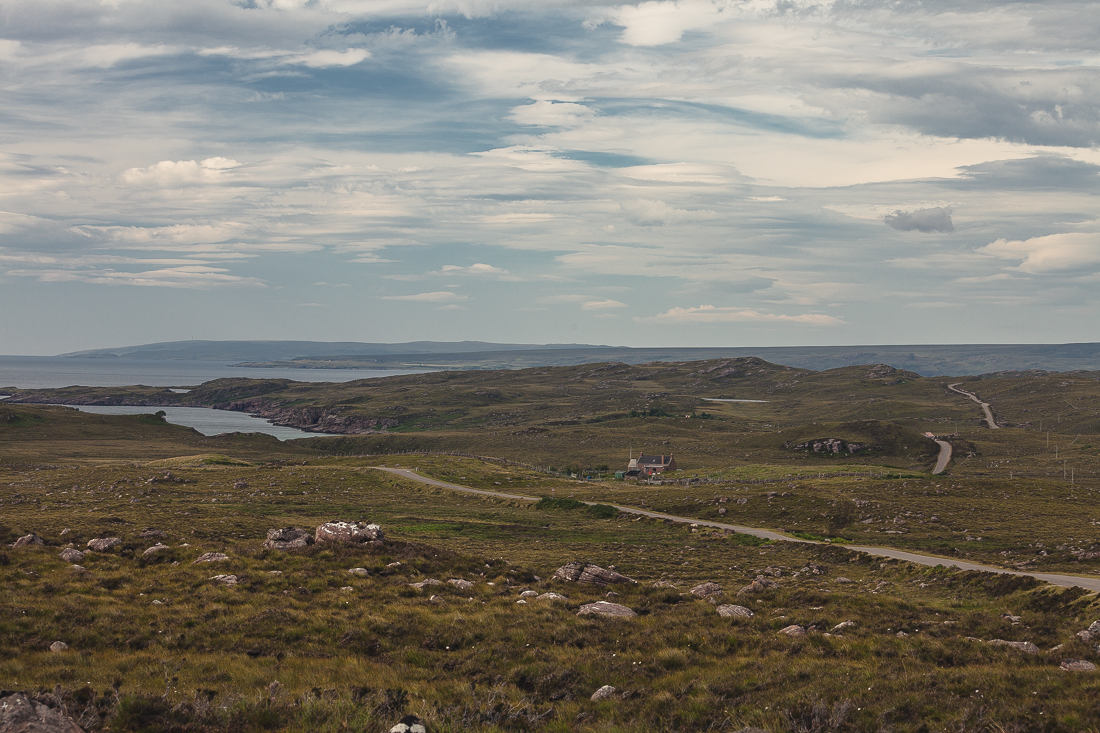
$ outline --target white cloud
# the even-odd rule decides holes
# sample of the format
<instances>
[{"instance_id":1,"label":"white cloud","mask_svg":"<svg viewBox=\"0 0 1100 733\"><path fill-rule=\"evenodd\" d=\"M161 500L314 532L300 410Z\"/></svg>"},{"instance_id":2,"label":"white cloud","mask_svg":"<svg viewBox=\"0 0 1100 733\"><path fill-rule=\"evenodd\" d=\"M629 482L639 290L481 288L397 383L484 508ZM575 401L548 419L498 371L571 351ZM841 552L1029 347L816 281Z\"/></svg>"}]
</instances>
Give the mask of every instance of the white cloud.
<instances>
[{"instance_id":1,"label":"white cloud","mask_svg":"<svg viewBox=\"0 0 1100 733\"><path fill-rule=\"evenodd\" d=\"M122 285L207 290L217 287L230 286L265 287L265 283L257 278L232 275L226 269L193 264L181 266L135 272L118 271L110 269L58 269L12 270L5 273L12 276L36 278L40 282L49 283L78 282L91 284L117 286Z\"/></svg>"},{"instance_id":2,"label":"white cloud","mask_svg":"<svg viewBox=\"0 0 1100 733\"><path fill-rule=\"evenodd\" d=\"M382 296L383 300L424 302L435 303L444 303L454 301L462 301L466 300L468 296L448 291L435 291L416 294L397 296Z\"/></svg>"},{"instance_id":3,"label":"white cloud","mask_svg":"<svg viewBox=\"0 0 1100 733\"><path fill-rule=\"evenodd\" d=\"M603 16L617 25L623 26L622 41L632 46L651 46L672 43L680 40L684 32L710 26L718 20L723 10L722 4L705 1L680 0L676 2L650 0L636 5L624 5Z\"/></svg>"},{"instance_id":4,"label":"white cloud","mask_svg":"<svg viewBox=\"0 0 1100 733\"><path fill-rule=\"evenodd\" d=\"M607 299L589 301L583 302L580 309L589 311L598 310L602 310L627 307L627 304L616 300Z\"/></svg>"},{"instance_id":5,"label":"white cloud","mask_svg":"<svg viewBox=\"0 0 1100 733\"><path fill-rule=\"evenodd\" d=\"M1048 235L1021 240L998 239L976 251L1001 259L1020 261L1013 269L1030 274L1046 274L1058 272L1071 272L1075 270L1100 266L1100 233L1088 233L1079 232Z\"/></svg>"},{"instance_id":6,"label":"white cloud","mask_svg":"<svg viewBox=\"0 0 1100 733\"><path fill-rule=\"evenodd\" d=\"M675 307L663 313L648 317L635 317L635 321L641 323L712 323L757 322L786 322L822 326L836 326L846 323L841 319L823 314L786 315L760 312L752 309L725 307L716 307L712 305L701 305L696 307Z\"/></svg>"},{"instance_id":7,"label":"white cloud","mask_svg":"<svg viewBox=\"0 0 1100 733\"><path fill-rule=\"evenodd\" d=\"M211 157L198 162L194 160L171 161L165 160L144 168L130 168L122 173L122 179L132 185L141 185L163 187L169 187L215 183L223 181L225 172L241 166L237 161L221 157Z\"/></svg>"},{"instance_id":8,"label":"white cloud","mask_svg":"<svg viewBox=\"0 0 1100 733\"><path fill-rule=\"evenodd\" d=\"M510 280L514 281L519 279L509 274L508 270L500 268L484 263L476 263L469 266L445 265L437 272L431 274L447 276L475 276L492 277L499 280Z\"/></svg>"}]
</instances>

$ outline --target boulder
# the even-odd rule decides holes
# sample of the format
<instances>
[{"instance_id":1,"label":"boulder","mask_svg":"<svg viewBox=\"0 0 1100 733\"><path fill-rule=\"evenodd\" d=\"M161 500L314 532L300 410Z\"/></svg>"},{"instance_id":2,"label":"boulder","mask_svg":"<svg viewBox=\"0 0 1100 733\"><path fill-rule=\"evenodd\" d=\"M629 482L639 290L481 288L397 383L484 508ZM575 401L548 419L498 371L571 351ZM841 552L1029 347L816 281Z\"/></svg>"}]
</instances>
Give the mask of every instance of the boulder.
<instances>
[{"instance_id":1,"label":"boulder","mask_svg":"<svg viewBox=\"0 0 1100 733\"><path fill-rule=\"evenodd\" d=\"M67 548L59 554L60 558L69 563L77 563L84 559L84 553L73 548Z\"/></svg>"},{"instance_id":2,"label":"boulder","mask_svg":"<svg viewBox=\"0 0 1100 733\"><path fill-rule=\"evenodd\" d=\"M801 637L806 635L806 631L805 628L799 625L790 625L777 632L779 634L794 638L795 637Z\"/></svg>"},{"instance_id":3,"label":"boulder","mask_svg":"<svg viewBox=\"0 0 1100 733\"><path fill-rule=\"evenodd\" d=\"M69 649L69 645L62 641L54 641L49 647L50 652L61 652L65 651Z\"/></svg>"},{"instance_id":4,"label":"boulder","mask_svg":"<svg viewBox=\"0 0 1100 733\"><path fill-rule=\"evenodd\" d=\"M5 693L0 698L0 730L4 733L85 733L82 729L70 720L60 711L38 702L29 699L22 693Z\"/></svg>"},{"instance_id":5,"label":"boulder","mask_svg":"<svg viewBox=\"0 0 1100 733\"><path fill-rule=\"evenodd\" d=\"M429 586L436 586L444 584L437 579L431 578L426 579L426 580L415 583L410 583L409 586L421 590Z\"/></svg>"},{"instance_id":6,"label":"boulder","mask_svg":"<svg viewBox=\"0 0 1100 733\"><path fill-rule=\"evenodd\" d=\"M1061 662L1060 669L1064 671L1079 672L1092 672L1097 670L1097 665L1085 660L1068 659Z\"/></svg>"},{"instance_id":7,"label":"boulder","mask_svg":"<svg viewBox=\"0 0 1100 733\"><path fill-rule=\"evenodd\" d=\"M229 558L226 554L215 552L208 552L199 556L192 564L206 563L211 562L218 562L228 560Z\"/></svg>"},{"instance_id":8,"label":"boulder","mask_svg":"<svg viewBox=\"0 0 1100 733\"><path fill-rule=\"evenodd\" d=\"M846 577L842 576L838 576L833 582L841 584L846 584L854 582Z\"/></svg>"},{"instance_id":9,"label":"boulder","mask_svg":"<svg viewBox=\"0 0 1100 733\"><path fill-rule=\"evenodd\" d=\"M145 528L139 535L140 538L150 539L148 538L164 539L168 537L167 533L161 530L153 528Z\"/></svg>"},{"instance_id":10,"label":"boulder","mask_svg":"<svg viewBox=\"0 0 1100 733\"><path fill-rule=\"evenodd\" d=\"M458 578L450 578L447 582L460 590L464 591L473 588L474 584L470 581Z\"/></svg>"},{"instance_id":11,"label":"boulder","mask_svg":"<svg viewBox=\"0 0 1100 733\"><path fill-rule=\"evenodd\" d=\"M618 689L610 685L604 685L593 693L590 698L592 702L598 702L606 699L613 698Z\"/></svg>"},{"instance_id":12,"label":"boulder","mask_svg":"<svg viewBox=\"0 0 1100 733\"><path fill-rule=\"evenodd\" d=\"M746 607L738 605L727 605L718 606L716 610L719 616L725 617L742 618L750 618L754 616L754 612Z\"/></svg>"},{"instance_id":13,"label":"boulder","mask_svg":"<svg viewBox=\"0 0 1100 733\"><path fill-rule=\"evenodd\" d=\"M158 543L146 549L143 553L143 557L148 557L172 548L168 546L163 544L158 542Z\"/></svg>"},{"instance_id":14,"label":"boulder","mask_svg":"<svg viewBox=\"0 0 1100 733\"><path fill-rule=\"evenodd\" d=\"M87 549L97 552L104 552L123 544L121 538L112 537L110 538L101 538L90 540L87 544Z\"/></svg>"},{"instance_id":15,"label":"boulder","mask_svg":"<svg viewBox=\"0 0 1100 733\"><path fill-rule=\"evenodd\" d=\"M1077 633L1077 636L1086 643L1095 638L1100 638L1100 621L1094 621L1088 628Z\"/></svg>"},{"instance_id":16,"label":"boulder","mask_svg":"<svg viewBox=\"0 0 1100 733\"><path fill-rule=\"evenodd\" d=\"M417 715L406 715L397 723L389 729L389 733L426 733L426 728L422 720Z\"/></svg>"},{"instance_id":17,"label":"boulder","mask_svg":"<svg viewBox=\"0 0 1100 733\"><path fill-rule=\"evenodd\" d=\"M854 628L857 624L851 620L847 620L839 623L832 628L832 632L836 633L840 633L850 628Z\"/></svg>"},{"instance_id":18,"label":"boulder","mask_svg":"<svg viewBox=\"0 0 1100 733\"><path fill-rule=\"evenodd\" d=\"M652 586L655 588L660 588L675 589L677 586L673 583L669 581L664 580L653 581Z\"/></svg>"},{"instance_id":19,"label":"boulder","mask_svg":"<svg viewBox=\"0 0 1100 733\"><path fill-rule=\"evenodd\" d=\"M999 639L989 640L988 644L994 646L1002 646L1007 647L1030 654L1034 654L1039 652L1039 648L1034 643L1027 641L1008 641Z\"/></svg>"},{"instance_id":20,"label":"boulder","mask_svg":"<svg viewBox=\"0 0 1100 733\"><path fill-rule=\"evenodd\" d=\"M314 538L308 530L292 527L269 529L265 540L262 545L265 549L286 550L303 548L314 543Z\"/></svg>"},{"instance_id":21,"label":"boulder","mask_svg":"<svg viewBox=\"0 0 1100 733\"><path fill-rule=\"evenodd\" d=\"M634 584L636 581L612 570L602 568L594 564L581 562L571 562L559 568L551 578L571 582L578 582L605 586L613 584L628 583Z\"/></svg>"},{"instance_id":22,"label":"boulder","mask_svg":"<svg viewBox=\"0 0 1100 733\"><path fill-rule=\"evenodd\" d=\"M367 569L360 567L348 569L348 573L361 577L369 577L370 573Z\"/></svg>"},{"instance_id":23,"label":"boulder","mask_svg":"<svg viewBox=\"0 0 1100 733\"><path fill-rule=\"evenodd\" d=\"M226 585L235 585L239 583L237 575L230 575L218 574L210 579L214 581Z\"/></svg>"},{"instance_id":24,"label":"boulder","mask_svg":"<svg viewBox=\"0 0 1100 733\"><path fill-rule=\"evenodd\" d=\"M384 539L381 527L376 524L369 524L339 520L335 520L319 525L316 529L314 537L317 543L370 544L374 546L382 546Z\"/></svg>"},{"instance_id":25,"label":"boulder","mask_svg":"<svg viewBox=\"0 0 1100 733\"><path fill-rule=\"evenodd\" d=\"M535 597L535 600L558 601L565 602L569 600L566 596L552 592L547 592Z\"/></svg>"},{"instance_id":26,"label":"boulder","mask_svg":"<svg viewBox=\"0 0 1100 733\"><path fill-rule=\"evenodd\" d=\"M744 595L758 593L768 590L778 588L779 584L775 581L763 576L758 576L753 582L745 586L739 590L737 595Z\"/></svg>"},{"instance_id":27,"label":"boulder","mask_svg":"<svg viewBox=\"0 0 1100 733\"><path fill-rule=\"evenodd\" d=\"M630 618L636 617L637 614L632 610L622 605L605 601L599 601L594 603L583 605L577 613L578 616L594 615L610 617Z\"/></svg>"},{"instance_id":28,"label":"boulder","mask_svg":"<svg viewBox=\"0 0 1100 733\"><path fill-rule=\"evenodd\" d=\"M17 539L12 546L14 548L19 548L29 546L42 546L46 543L36 534L32 533Z\"/></svg>"},{"instance_id":29,"label":"boulder","mask_svg":"<svg viewBox=\"0 0 1100 733\"><path fill-rule=\"evenodd\" d=\"M692 594L700 598L708 598L722 595L723 591L721 586L713 582L709 581L693 587L690 591Z\"/></svg>"}]
</instances>

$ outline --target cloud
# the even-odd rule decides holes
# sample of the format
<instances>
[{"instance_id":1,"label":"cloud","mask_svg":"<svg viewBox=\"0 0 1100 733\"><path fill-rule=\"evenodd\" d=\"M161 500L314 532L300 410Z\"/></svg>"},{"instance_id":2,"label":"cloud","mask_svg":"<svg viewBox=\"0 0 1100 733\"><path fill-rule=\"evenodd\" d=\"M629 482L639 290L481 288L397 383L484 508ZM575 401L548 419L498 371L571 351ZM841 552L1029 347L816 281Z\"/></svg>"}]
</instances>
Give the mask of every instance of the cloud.
<instances>
[{"instance_id":1,"label":"cloud","mask_svg":"<svg viewBox=\"0 0 1100 733\"><path fill-rule=\"evenodd\" d=\"M712 305L702 305L695 307L675 307L663 313L647 317L635 317L635 321L641 323L673 324L678 323L723 323L746 322L786 322L822 326L834 326L846 324L842 319L823 314L811 314L789 315L765 313L750 309L726 307L716 307Z\"/></svg>"},{"instance_id":2,"label":"cloud","mask_svg":"<svg viewBox=\"0 0 1100 733\"><path fill-rule=\"evenodd\" d=\"M949 210L942 207L934 207L907 212L899 210L885 216L883 221L890 227L899 231L917 231L925 233L939 232L944 233L954 232L955 230Z\"/></svg>"},{"instance_id":3,"label":"cloud","mask_svg":"<svg viewBox=\"0 0 1100 733\"><path fill-rule=\"evenodd\" d=\"M597 310L603 310L617 308L627 307L627 304L621 302L616 300L608 299L588 301L581 304L581 309L590 311Z\"/></svg>"},{"instance_id":4,"label":"cloud","mask_svg":"<svg viewBox=\"0 0 1100 733\"><path fill-rule=\"evenodd\" d=\"M624 28L621 38L622 42L634 46L651 46L669 44L680 40L686 31L705 27L714 23L722 11L721 5L715 2L684 0L676 2L662 2L653 0L635 5L624 5L600 18L600 14L588 22L588 26L592 27L604 19Z\"/></svg>"},{"instance_id":5,"label":"cloud","mask_svg":"<svg viewBox=\"0 0 1100 733\"><path fill-rule=\"evenodd\" d=\"M382 300L406 301L410 301L436 303L444 303L454 301L462 301L466 300L468 296L448 291L436 291L423 293L398 296L382 296Z\"/></svg>"},{"instance_id":6,"label":"cloud","mask_svg":"<svg viewBox=\"0 0 1100 733\"><path fill-rule=\"evenodd\" d=\"M171 161L165 160L144 168L130 168L122 173L122 179L132 185L148 185L162 187L197 185L222 181L224 173L242 165L236 161L221 157L211 157L198 162L194 160Z\"/></svg>"},{"instance_id":7,"label":"cloud","mask_svg":"<svg viewBox=\"0 0 1100 733\"><path fill-rule=\"evenodd\" d=\"M1011 269L1030 274L1047 274L1097 268L1100 264L1100 233L1061 233L1020 240L1000 239L976 250L980 253L1002 259L1019 260L1020 264Z\"/></svg>"},{"instance_id":8,"label":"cloud","mask_svg":"<svg viewBox=\"0 0 1100 733\"><path fill-rule=\"evenodd\" d=\"M507 270L483 263L476 263L469 266L445 265L438 271L432 274L447 276L475 276L492 277L499 280L508 280L515 281L521 279L510 275Z\"/></svg>"},{"instance_id":9,"label":"cloud","mask_svg":"<svg viewBox=\"0 0 1100 733\"><path fill-rule=\"evenodd\" d=\"M660 200L639 199L621 203L620 208L628 220L639 226L662 226L694 220L713 218L716 213L712 211L678 209Z\"/></svg>"},{"instance_id":10,"label":"cloud","mask_svg":"<svg viewBox=\"0 0 1100 733\"><path fill-rule=\"evenodd\" d=\"M39 282L50 283L78 282L97 285L155 287L207 290L217 287L230 286L267 287L264 282L256 278L232 275L225 269L196 264L136 272L129 272L106 269L58 269L12 270L5 273L12 276L36 278Z\"/></svg>"}]
</instances>

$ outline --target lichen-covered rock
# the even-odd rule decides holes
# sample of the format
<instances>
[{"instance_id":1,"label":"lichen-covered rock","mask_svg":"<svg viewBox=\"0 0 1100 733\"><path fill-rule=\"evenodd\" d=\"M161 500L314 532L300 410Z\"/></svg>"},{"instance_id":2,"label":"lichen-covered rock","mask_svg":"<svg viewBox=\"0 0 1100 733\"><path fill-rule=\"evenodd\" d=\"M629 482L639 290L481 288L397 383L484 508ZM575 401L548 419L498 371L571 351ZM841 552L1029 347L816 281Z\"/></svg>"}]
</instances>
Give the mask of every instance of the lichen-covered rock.
<instances>
[{"instance_id":1,"label":"lichen-covered rock","mask_svg":"<svg viewBox=\"0 0 1100 733\"><path fill-rule=\"evenodd\" d=\"M376 524L366 524L362 522L353 522L341 520L334 520L320 525L315 530L314 539L318 543L370 544L374 546L383 546L384 538L381 527Z\"/></svg>"},{"instance_id":2,"label":"lichen-covered rock","mask_svg":"<svg viewBox=\"0 0 1100 733\"><path fill-rule=\"evenodd\" d=\"M721 586L711 581L694 586L690 591L692 594L700 598L708 598L722 595L723 591Z\"/></svg>"},{"instance_id":3,"label":"lichen-covered rock","mask_svg":"<svg viewBox=\"0 0 1100 733\"><path fill-rule=\"evenodd\" d=\"M42 546L46 543L35 533L31 533L17 539L12 546L14 548L20 548L30 546Z\"/></svg>"},{"instance_id":4,"label":"lichen-covered rock","mask_svg":"<svg viewBox=\"0 0 1100 733\"><path fill-rule=\"evenodd\" d=\"M806 629L799 625L791 625L782 629L776 633L794 638L795 637L801 637L806 635Z\"/></svg>"},{"instance_id":5,"label":"lichen-covered rock","mask_svg":"<svg viewBox=\"0 0 1100 733\"><path fill-rule=\"evenodd\" d=\"M758 576L753 582L745 586L738 591L738 595L744 595L758 593L768 590L778 588L779 584L775 581L763 576Z\"/></svg>"},{"instance_id":6,"label":"lichen-covered rock","mask_svg":"<svg viewBox=\"0 0 1100 733\"><path fill-rule=\"evenodd\" d=\"M61 652L65 651L69 649L69 645L62 641L54 641L49 647L50 652Z\"/></svg>"},{"instance_id":7,"label":"lichen-covered rock","mask_svg":"<svg viewBox=\"0 0 1100 733\"><path fill-rule=\"evenodd\" d=\"M148 557L170 549L170 547L158 542L158 543L148 548L142 553L144 557Z\"/></svg>"},{"instance_id":8,"label":"lichen-covered rock","mask_svg":"<svg viewBox=\"0 0 1100 733\"><path fill-rule=\"evenodd\" d=\"M1091 662L1086 660L1068 659L1061 662L1060 669L1064 671L1079 672L1092 672L1097 670L1097 666Z\"/></svg>"},{"instance_id":9,"label":"lichen-covered rock","mask_svg":"<svg viewBox=\"0 0 1100 733\"><path fill-rule=\"evenodd\" d=\"M593 693L590 698L592 702L598 702L606 699L613 698L618 689L610 685L604 685Z\"/></svg>"},{"instance_id":10,"label":"lichen-covered rock","mask_svg":"<svg viewBox=\"0 0 1100 733\"><path fill-rule=\"evenodd\" d=\"M112 537L110 538L101 538L90 540L87 544L87 549L97 552L104 552L123 544L122 538Z\"/></svg>"},{"instance_id":11,"label":"lichen-covered rock","mask_svg":"<svg viewBox=\"0 0 1100 733\"><path fill-rule=\"evenodd\" d=\"M348 570L348 573L361 577L369 577L370 573L366 568L356 567Z\"/></svg>"},{"instance_id":12,"label":"lichen-covered rock","mask_svg":"<svg viewBox=\"0 0 1100 733\"><path fill-rule=\"evenodd\" d=\"M426 728L422 720L417 715L406 715L396 724L390 728L389 733L426 733Z\"/></svg>"},{"instance_id":13,"label":"lichen-covered rock","mask_svg":"<svg viewBox=\"0 0 1100 733\"><path fill-rule=\"evenodd\" d=\"M225 553L212 552L208 552L199 556L192 564L226 561L230 558Z\"/></svg>"},{"instance_id":14,"label":"lichen-covered rock","mask_svg":"<svg viewBox=\"0 0 1100 733\"><path fill-rule=\"evenodd\" d=\"M1027 641L1008 641L999 639L989 640L988 644L994 646L1002 646L1007 647L1030 654L1035 654L1039 652L1039 648L1034 643Z\"/></svg>"},{"instance_id":15,"label":"lichen-covered rock","mask_svg":"<svg viewBox=\"0 0 1100 733\"><path fill-rule=\"evenodd\" d=\"M582 605L577 614L578 616L595 615L608 617L629 618L636 617L636 613L627 607L622 605L605 601L598 601L598 602Z\"/></svg>"},{"instance_id":16,"label":"lichen-covered rock","mask_svg":"<svg viewBox=\"0 0 1100 733\"><path fill-rule=\"evenodd\" d=\"M236 585L239 581L238 576L234 575L230 575L218 574L210 579L214 581L226 585Z\"/></svg>"},{"instance_id":17,"label":"lichen-covered rock","mask_svg":"<svg viewBox=\"0 0 1100 733\"><path fill-rule=\"evenodd\" d=\"M475 585L470 581L458 578L450 578L447 582L460 590L470 590Z\"/></svg>"},{"instance_id":18,"label":"lichen-covered rock","mask_svg":"<svg viewBox=\"0 0 1100 733\"><path fill-rule=\"evenodd\" d=\"M719 616L725 617L742 618L750 618L754 616L754 611L743 606L730 604L718 606L716 610Z\"/></svg>"},{"instance_id":19,"label":"lichen-covered rock","mask_svg":"<svg viewBox=\"0 0 1100 733\"><path fill-rule=\"evenodd\" d=\"M60 711L38 702L29 699L22 693L5 693L0 699L0 730L4 733L84 733L82 729L70 720Z\"/></svg>"},{"instance_id":20,"label":"lichen-covered rock","mask_svg":"<svg viewBox=\"0 0 1100 733\"><path fill-rule=\"evenodd\" d=\"M1087 642L1095 638L1100 638L1100 621L1094 621L1088 628L1077 633L1077 635L1082 641Z\"/></svg>"},{"instance_id":21,"label":"lichen-covered rock","mask_svg":"<svg viewBox=\"0 0 1100 733\"><path fill-rule=\"evenodd\" d=\"M59 555L60 558L66 562L73 563L77 563L84 559L84 553L73 548L65 548Z\"/></svg>"},{"instance_id":22,"label":"lichen-covered rock","mask_svg":"<svg viewBox=\"0 0 1100 733\"><path fill-rule=\"evenodd\" d=\"M566 596L552 592L547 592L535 597L535 600L556 601L565 602L569 600Z\"/></svg>"},{"instance_id":23,"label":"lichen-covered rock","mask_svg":"<svg viewBox=\"0 0 1100 733\"><path fill-rule=\"evenodd\" d=\"M279 550L302 549L314 543L314 538L308 530L294 527L268 529L265 541L261 544L265 548Z\"/></svg>"},{"instance_id":24,"label":"lichen-covered rock","mask_svg":"<svg viewBox=\"0 0 1100 733\"><path fill-rule=\"evenodd\" d=\"M614 584L626 583L635 584L636 581L613 570L606 569L590 563L580 562L571 562L556 570L552 578L569 582L578 582L604 586Z\"/></svg>"},{"instance_id":25,"label":"lichen-covered rock","mask_svg":"<svg viewBox=\"0 0 1100 733\"><path fill-rule=\"evenodd\" d=\"M520 598L533 598L539 595L537 591L529 590L523 590L519 595Z\"/></svg>"},{"instance_id":26,"label":"lichen-covered rock","mask_svg":"<svg viewBox=\"0 0 1100 733\"><path fill-rule=\"evenodd\" d=\"M409 586L421 590L429 586L436 586L444 584L437 579L431 578L426 579L426 580L415 583L410 583Z\"/></svg>"}]
</instances>

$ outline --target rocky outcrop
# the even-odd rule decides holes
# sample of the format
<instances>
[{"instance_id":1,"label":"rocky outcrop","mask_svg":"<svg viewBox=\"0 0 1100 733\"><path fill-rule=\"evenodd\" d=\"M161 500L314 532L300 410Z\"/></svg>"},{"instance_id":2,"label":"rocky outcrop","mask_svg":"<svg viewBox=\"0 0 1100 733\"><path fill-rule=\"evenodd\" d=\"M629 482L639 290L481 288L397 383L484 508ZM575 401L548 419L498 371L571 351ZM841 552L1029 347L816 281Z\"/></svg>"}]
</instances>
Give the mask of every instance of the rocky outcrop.
<instances>
[{"instance_id":1,"label":"rocky outcrop","mask_svg":"<svg viewBox=\"0 0 1100 733\"><path fill-rule=\"evenodd\" d=\"M794 638L801 637L806 635L806 629L799 625L790 625L777 632L777 634L783 635Z\"/></svg>"},{"instance_id":2,"label":"rocky outcrop","mask_svg":"<svg viewBox=\"0 0 1100 733\"><path fill-rule=\"evenodd\" d=\"M779 588L779 584L773 580L760 575L751 583L745 586L738 591L738 596L759 593L767 590Z\"/></svg>"},{"instance_id":3,"label":"rocky outcrop","mask_svg":"<svg viewBox=\"0 0 1100 733\"><path fill-rule=\"evenodd\" d=\"M555 571L552 579L574 582L593 584L603 586L625 583L635 584L637 581L620 574L613 570L606 569L590 563L580 562L571 562Z\"/></svg>"},{"instance_id":4,"label":"rocky outcrop","mask_svg":"<svg viewBox=\"0 0 1100 733\"><path fill-rule=\"evenodd\" d=\"M1060 669L1064 671L1077 672L1093 672L1097 670L1097 666L1091 662L1084 660L1067 659L1060 664Z\"/></svg>"},{"instance_id":5,"label":"rocky outcrop","mask_svg":"<svg viewBox=\"0 0 1100 733\"><path fill-rule=\"evenodd\" d=\"M12 548L20 548L30 546L44 546L44 542L36 533L32 533L19 538L12 544Z\"/></svg>"},{"instance_id":6,"label":"rocky outcrop","mask_svg":"<svg viewBox=\"0 0 1100 733\"><path fill-rule=\"evenodd\" d=\"M157 554L172 549L168 546L160 543L158 543L148 548L142 553L144 557L149 557Z\"/></svg>"},{"instance_id":7,"label":"rocky outcrop","mask_svg":"<svg viewBox=\"0 0 1100 733\"><path fill-rule=\"evenodd\" d=\"M535 600L568 602L568 598L566 596L552 592L548 592L535 596Z\"/></svg>"},{"instance_id":8,"label":"rocky outcrop","mask_svg":"<svg viewBox=\"0 0 1100 733\"><path fill-rule=\"evenodd\" d=\"M237 575L232 575L218 574L210 579L224 585L238 585L239 580Z\"/></svg>"},{"instance_id":9,"label":"rocky outcrop","mask_svg":"<svg viewBox=\"0 0 1100 733\"><path fill-rule=\"evenodd\" d=\"M719 605L716 610L719 616L737 618L750 618L754 616L754 612L742 605Z\"/></svg>"},{"instance_id":10,"label":"rocky outcrop","mask_svg":"<svg viewBox=\"0 0 1100 733\"><path fill-rule=\"evenodd\" d=\"M64 561L71 563L78 563L83 560L85 553L82 552L73 548L67 548L58 555Z\"/></svg>"},{"instance_id":11,"label":"rocky outcrop","mask_svg":"<svg viewBox=\"0 0 1100 733\"><path fill-rule=\"evenodd\" d=\"M864 444L850 442L835 438L821 438L797 444L789 442L783 444L783 449L799 451L811 451L817 453L826 453L837 454L844 453L853 454L865 451L869 448Z\"/></svg>"},{"instance_id":12,"label":"rocky outcrop","mask_svg":"<svg viewBox=\"0 0 1100 733\"><path fill-rule=\"evenodd\" d=\"M90 540L87 544L87 548L92 551L99 552L104 552L116 547L123 545L122 538L113 537L109 538L101 538Z\"/></svg>"},{"instance_id":13,"label":"rocky outcrop","mask_svg":"<svg viewBox=\"0 0 1100 733\"><path fill-rule=\"evenodd\" d=\"M149 539L164 539L168 537L167 533L161 530L153 528L145 528L139 535L140 538Z\"/></svg>"},{"instance_id":14,"label":"rocky outcrop","mask_svg":"<svg viewBox=\"0 0 1100 733\"><path fill-rule=\"evenodd\" d=\"M381 527L376 524L366 524L362 522L354 522L342 520L334 520L317 526L314 536L315 541L319 544L330 543L357 544L367 544L379 547L384 545L384 537Z\"/></svg>"},{"instance_id":15,"label":"rocky outcrop","mask_svg":"<svg viewBox=\"0 0 1100 733\"><path fill-rule=\"evenodd\" d=\"M722 587L716 583L709 581L692 588L690 592L697 597L702 598L709 598L719 596L723 594Z\"/></svg>"},{"instance_id":16,"label":"rocky outcrop","mask_svg":"<svg viewBox=\"0 0 1100 733\"><path fill-rule=\"evenodd\" d=\"M1009 641L998 639L993 639L987 643L992 646L1001 646L1011 648L1029 654L1035 654L1039 652L1039 648L1034 643L1027 641Z\"/></svg>"},{"instance_id":17,"label":"rocky outcrop","mask_svg":"<svg viewBox=\"0 0 1100 733\"><path fill-rule=\"evenodd\" d=\"M447 582L459 590L470 590L474 585L473 583L467 580L456 578L450 578Z\"/></svg>"},{"instance_id":18,"label":"rocky outcrop","mask_svg":"<svg viewBox=\"0 0 1100 733\"><path fill-rule=\"evenodd\" d=\"M617 692L617 688L610 685L604 685L595 691L590 697L591 701L596 702L613 698Z\"/></svg>"},{"instance_id":19,"label":"rocky outcrop","mask_svg":"<svg viewBox=\"0 0 1100 733\"><path fill-rule=\"evenodd\" d=\"M314 538L308 530L295 527L269 529L265 540L262 545L266 549L284 550L299 549L304 548L314 543Z\"/></svg>"},{"instance_id":20,"label":"rocky outcrop","mask_svg":"<svg viewBox=\"0 0 1100 733\"><path fill-rule=\"evenodd\" d=\"M1094 639L1100 639L1100 621L1095 621L1086 629L1078 632L1077 635L1083 642L1088 642Z\"/></svg>"},{"instance_id":21,"label":"rocky outcrop","mask_svg":"<svg viewBox=\"0 0 1100 733\"><path fill-rule=\"evenodd\" d=\"M594 603L582 605L577 614L579 616L595 615L605 617L628 618L636 617L637 613L625 606L607 601L599 601Z\"/></svg>"},{"instance_id":22,"label":"rocky outcrop","mask_svg":"<svg viewBox=\"0 0 1100 733\"><path fill-rule=\"evenodd\" d=\"M443 584L442 582L433 578L429 578L425 580L415 583L410 583L409 586L422 591L425 587L434 586L438 586Z\"/></svg>"},{"instance_id":23,"label":"rocky outcrop","mask_svg":"<svg viewBox=\"0 0 1100 733\"><path fill-rule=\"evenodd\" d=\"M230 558L225 553L212 552L208 552L199 556L192 564L226 561Z\"/></svg>"},{"instance_id":24,"label":"rocky outcrop","mask_svg":"<svg viewBox=\"0 0 1100 733\"><path fill-rule=\"evenodd\" d=\"M4 733L84 733L82 729L66 717L61 711L27 698L25 694L17 692L4 694L0 699L0 730Z\"/></svg>"}]
</instances>

